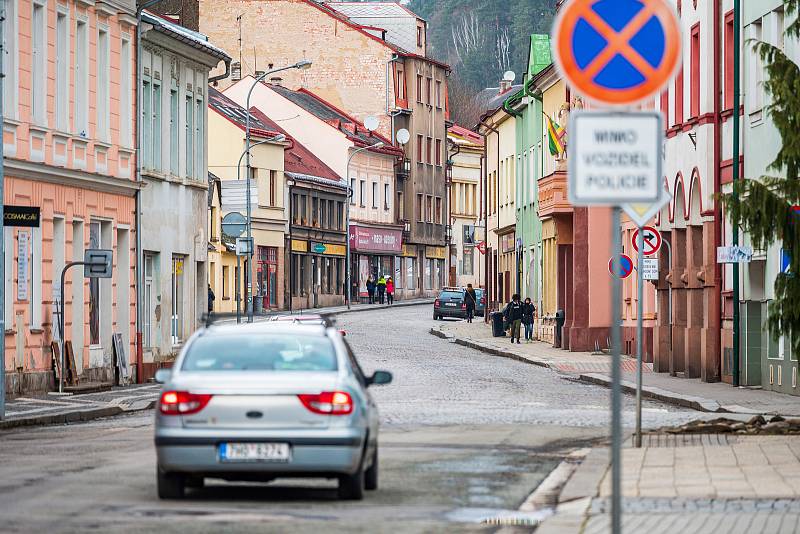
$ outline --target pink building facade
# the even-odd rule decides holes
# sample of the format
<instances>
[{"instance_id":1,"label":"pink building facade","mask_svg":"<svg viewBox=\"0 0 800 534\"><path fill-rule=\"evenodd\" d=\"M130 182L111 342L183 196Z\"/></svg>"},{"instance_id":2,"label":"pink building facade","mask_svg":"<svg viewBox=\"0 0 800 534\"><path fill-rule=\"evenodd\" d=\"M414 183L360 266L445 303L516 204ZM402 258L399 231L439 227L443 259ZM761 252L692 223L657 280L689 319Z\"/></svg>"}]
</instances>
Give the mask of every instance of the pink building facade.
<instances>
[{"instance_id":1,"label":"pink building facade","mask_svg":"<svg viewBox=\"0 0 800 534\"><path fill-rule=\"evenodd\" d=\"M121 333L126 360L132 363L135 344L135 199L137 190L135 153L136 85L135 79L136 25L135 2L119 0L4 0L6 12L5 33L8 53L4 59L4 103L5 205L40 208L40 219L38 227L5 226L5 347L6 393L11 396L54 388L51 342L59 340L57 303L64 294L65 338L73 347L76 369L82 382L112 380L112 335ZM60 286L60 272L69 261L81 261L87 248L113 249L113 278L85 280L81 267L69 269L63 290Z\"/></svg>"}]
</instances>

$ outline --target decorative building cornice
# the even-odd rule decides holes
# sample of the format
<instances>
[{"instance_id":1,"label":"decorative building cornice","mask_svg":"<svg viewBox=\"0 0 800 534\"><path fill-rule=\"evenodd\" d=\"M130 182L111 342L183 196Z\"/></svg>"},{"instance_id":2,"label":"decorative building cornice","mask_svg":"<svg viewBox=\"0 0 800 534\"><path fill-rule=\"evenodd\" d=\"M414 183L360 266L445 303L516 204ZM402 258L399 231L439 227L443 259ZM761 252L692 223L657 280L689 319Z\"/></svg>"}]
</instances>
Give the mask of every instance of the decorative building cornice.
<instances>
[{"instance_id":1,"label":"decorative building cornice","mask_svg":"<svg viewBox=\"0 0 800 534\"><path fill-rule=\"evenodd\" d=\"M72 187L113 194L117 194L132 197L144 185L125 178L120 178L60 167L55 167L39 163L34 163L7 157L5 161L6 175L19 178L57 184Z\"/></svg>"}]
</instances>

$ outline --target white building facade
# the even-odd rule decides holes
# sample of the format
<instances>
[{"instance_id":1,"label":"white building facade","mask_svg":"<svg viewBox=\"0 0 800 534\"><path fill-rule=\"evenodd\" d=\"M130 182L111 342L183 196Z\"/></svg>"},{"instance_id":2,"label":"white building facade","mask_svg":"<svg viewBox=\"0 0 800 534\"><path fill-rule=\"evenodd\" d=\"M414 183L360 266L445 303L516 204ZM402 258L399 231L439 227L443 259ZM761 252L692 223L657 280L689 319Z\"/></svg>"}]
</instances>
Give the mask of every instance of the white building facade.
<instances>
[{"instance_id":1,"label":"white building facade","mask_svg":"<svg viewBox=\"0 0 800 534\"><path fill-rule=\"evenodd\" d=\"M211 44L201 35L145 12L142 19L149 26L144 29L140 73L141 109L140 113L141 173L146 185L141 194L140 212L142 259L140 272L144 363L152 364L171 359L196 327L207 306L208 291L207 252L208 183L207 178L207 91L209 71L222 61L231 61L229 56Z\"/></svg>"}]
</instances>

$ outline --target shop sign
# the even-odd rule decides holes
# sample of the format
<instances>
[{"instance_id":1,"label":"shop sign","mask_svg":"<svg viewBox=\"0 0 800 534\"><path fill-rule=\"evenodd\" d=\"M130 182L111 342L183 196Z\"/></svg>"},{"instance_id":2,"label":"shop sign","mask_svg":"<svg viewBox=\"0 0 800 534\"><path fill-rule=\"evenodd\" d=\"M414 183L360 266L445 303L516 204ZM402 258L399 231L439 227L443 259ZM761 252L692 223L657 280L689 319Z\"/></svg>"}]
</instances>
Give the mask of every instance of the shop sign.
<instances>
[{"instance_id":1,"label":"shop sign","mask_svg":"<svg viewBox=\"0 0 800 534\"><path fill-rule=\"evenodd\" d=\"M29 253L30 231L19 231L17 244L18 246L17 255L18 259L17 264L17 301L27 301L29 298Z\"/></svg>"},{"instance_id":2,"label":"shop sign","mask_svg":"<svg viewBox=\"0 0 800 534\"><path fill-rule=\"evenodd\" d=\"M352 249L361 252L384 252L397 253L402 251L402 231L398 229L389 229L364 227L352 225L350 232L350 245Z\"/></svg>"},{"instance_id":3,"label":"shop sign","mask_svg":"<svg viewBox=\"0 0 800 534\"><path fill-rule=\"evenodd\" d=\"M410 257L415 258L417 255L417 250L415 245L403 244L401 248L401 256L406 257Z\"/></svg>"},{"instance_id":4,"label":"shop sign","mask_svg":"<svg viewBox=\"0 0 800 534\"><path fill-rule=\"evenodd\" d=\"M427 259L439 259L444 260L446 257L446 248L444 247L426 246L425 252Z\"/></svg>"},{"instance_id":5,"label":"shop sign","mask_svg":"<svg viewBox=\"0 0 800 534\"><path fill-rule=\"evenodd\" d=\"M346 254L346 245L340 244L332 244L328 243L323 245L325 249L323 253L324 255L345 256Z\"/></svg>"},{"instance_id":6,"label":"shop sign","mask_svg":"<svg viewBox=\"0 0 800 534\"><path fill-rule=\"evenodd\" d=\"M291 245L291 250L294 252L308 252L308 242L299 240L292 240Z\"/></svg>"},{"instance_id":7,"label":"shop sign","mask_svg":"<svg viewBox=\"0 0 800 534\"><path fill-rule=\"evenodd\" d=\"M326 245L322 243L314 243L312 248L313 252L320 254L324 254L326 251Z\"/></svg>"},{"instance_id":8,"label":"shop sign","mask_svg":"<svg viewBox=\"0 0 800 534\"><path fill-rule=\"evenodd\" d=\"M36 207L4 205L4 217L3 226L30 227L40 227L40 208Z\"/></svg>"}]
</instances>

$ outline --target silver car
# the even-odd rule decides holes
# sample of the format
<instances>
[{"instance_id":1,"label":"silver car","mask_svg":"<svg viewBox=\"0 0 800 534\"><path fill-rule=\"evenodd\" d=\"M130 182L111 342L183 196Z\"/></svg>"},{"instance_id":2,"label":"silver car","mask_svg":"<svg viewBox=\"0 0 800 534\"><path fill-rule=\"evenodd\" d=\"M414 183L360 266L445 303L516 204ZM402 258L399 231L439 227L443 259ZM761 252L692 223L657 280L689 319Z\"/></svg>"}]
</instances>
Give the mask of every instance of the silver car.
<instances>
[{"instance_id":1,"label":"silver car","mask_svg":"<svg viewBox=\"0 0 800 534\"><path fill-rule=\"evenodd\" d=\"M155 443L157 454L157 483L159 498L182 498L187 487L201 487L206 477L230 480L265 481L287 477L338 478L338 495L344 499L363 499L364 489L376 489L378 484L378 411L368 389L371 385L391 383L392 374L377 370L370 378L364 375L352 351L339 332L332 327L284 322L261 322L252 324L211 326L200 330L188 340L171 370L160 369L155 377L163 386L155 421Z\"/></svg>"}]
</instances>

